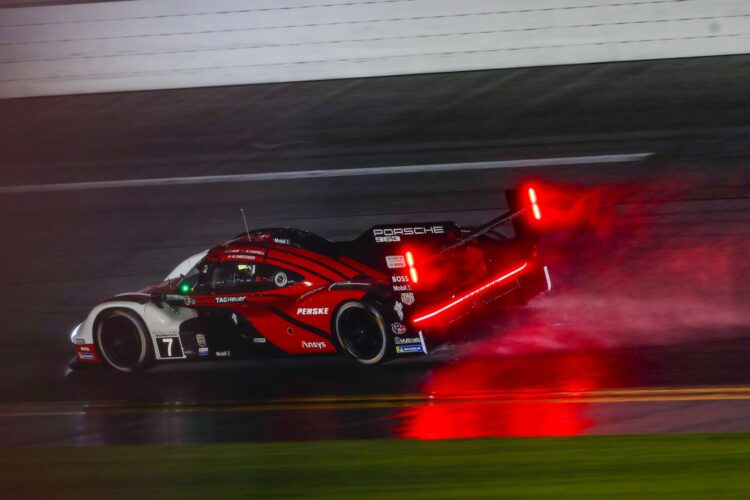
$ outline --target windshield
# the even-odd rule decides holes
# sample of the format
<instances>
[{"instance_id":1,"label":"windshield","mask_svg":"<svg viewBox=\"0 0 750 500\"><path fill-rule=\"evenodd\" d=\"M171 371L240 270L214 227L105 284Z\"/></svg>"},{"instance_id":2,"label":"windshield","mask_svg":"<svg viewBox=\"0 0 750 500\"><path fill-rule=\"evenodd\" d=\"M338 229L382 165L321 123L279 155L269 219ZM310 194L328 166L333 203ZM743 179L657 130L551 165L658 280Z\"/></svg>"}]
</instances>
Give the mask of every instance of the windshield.
<instances>
[{"instance_id":1,"label":"windshield","mask_svg":"<svg viewBox=\"0 0 750 500\"><path fill-rule=\"evenodd\" d=\"M208 264L205 260L200 260L197 264L190 269L182 278L175 288L178 293L187 294L194 292L196 287L199 282L201 274L206 272Z\"/></svg>"},{"instance_id":2,"label":"windshield","mask_svg":"<svg viewBox=\"0 0 750 500\"><path fill-rule=\"evenodd\" d=\"M191 256L181 262L169 273L165 279L165 282L176 278L180 278L187 274L193 268L207 255L208 251L209 250L205 250L197 254Z\"/></svg>"}]
</instances>

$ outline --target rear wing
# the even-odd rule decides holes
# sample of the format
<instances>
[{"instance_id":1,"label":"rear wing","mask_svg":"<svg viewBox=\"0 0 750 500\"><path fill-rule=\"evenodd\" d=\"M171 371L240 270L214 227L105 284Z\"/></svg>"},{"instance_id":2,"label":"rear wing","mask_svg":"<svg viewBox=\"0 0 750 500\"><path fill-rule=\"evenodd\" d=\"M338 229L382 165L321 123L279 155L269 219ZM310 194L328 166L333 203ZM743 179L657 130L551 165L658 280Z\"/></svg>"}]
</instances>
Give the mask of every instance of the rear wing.
<instances>
[{"instance_id":1,"label":"rear wing","mask_svg":"<svg viewBox=\"0 0 750 500\"><path fill-rule=\"evenodd\" d=\"M492 231L502 224L512 223L515 231L514 241L524 247L533 247L538 243L540 236L540 224L542 216L537 190L532 187L505 190L509 210L497 217L477 227L463 230L453 222L447 221L382 225L372 227L352 242L339 244L345 253L382 271L389 273L394 269L405 267L405 252L415 247L420 249L420 255L432 255L432 259L438 258L442 254L462 246Z\"/></svg>"},{"instance_id":2,"label":"rear wing","mask_svg":"<svg viewBox=\"0 0 750 500\"><path fill-rule=\"evenodd\" d=\"M537 244L540 238L540 224L542 217L537 190L533 186L522 189L511 189L505 191L508 204L508 211L493 219L473 229L459 240L443 249L442 252L447 252L466 244L476 239L502 225L511 222L515 231L517 241L532 245Z\"/></svg>"}]
</instances>

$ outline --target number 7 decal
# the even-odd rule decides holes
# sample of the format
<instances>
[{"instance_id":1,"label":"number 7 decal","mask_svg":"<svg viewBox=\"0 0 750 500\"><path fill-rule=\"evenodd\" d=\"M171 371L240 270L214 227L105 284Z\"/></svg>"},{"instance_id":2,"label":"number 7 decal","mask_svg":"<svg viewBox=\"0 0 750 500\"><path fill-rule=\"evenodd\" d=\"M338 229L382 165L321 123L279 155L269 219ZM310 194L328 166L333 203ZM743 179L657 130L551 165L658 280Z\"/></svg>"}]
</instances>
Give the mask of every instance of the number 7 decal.
<instances>
[{"instance_id":1,"label":"number 7 decal","mask_svg":"<svg viewBox=\"0 0 750 500\"><path fill-rule=\"evenodd\" d=\"M180 339L177 334L156 334L157 358L160 359L170 359L185 358Z\"/></svg>"}]
</instances>

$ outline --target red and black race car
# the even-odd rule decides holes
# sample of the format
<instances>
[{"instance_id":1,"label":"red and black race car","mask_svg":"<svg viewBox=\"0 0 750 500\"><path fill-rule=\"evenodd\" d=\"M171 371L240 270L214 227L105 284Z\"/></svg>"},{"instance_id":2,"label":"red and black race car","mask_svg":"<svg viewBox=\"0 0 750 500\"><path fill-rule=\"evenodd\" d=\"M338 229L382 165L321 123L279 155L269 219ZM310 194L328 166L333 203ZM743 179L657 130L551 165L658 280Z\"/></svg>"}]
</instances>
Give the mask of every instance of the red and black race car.
<instances>
[{"instance_id":1,"label":"red and black race car","mask_svg":"<svg viewBox=\"0 0 750 500\"><path fill-rule=\"evenodd\" d=\"M274 354L316 354L344 352L361 363L376 364L398 355L427 354L455 320L499 297L510 296L522 302L550 288L548 269L538 261L539 224L542 214L534 187L506 191L510 211L478 227L462 228L449 221L374 226L352 242L332 242L301 229L283 228L250 230L182 262L164 281L138 292L117 295L97 305L70 336L77 350L75 364L102 364L124 372L138 371L160 361L238 358ZM499 230L506 223L515 230L512 238Z\"/></svg>"}]
</instances>

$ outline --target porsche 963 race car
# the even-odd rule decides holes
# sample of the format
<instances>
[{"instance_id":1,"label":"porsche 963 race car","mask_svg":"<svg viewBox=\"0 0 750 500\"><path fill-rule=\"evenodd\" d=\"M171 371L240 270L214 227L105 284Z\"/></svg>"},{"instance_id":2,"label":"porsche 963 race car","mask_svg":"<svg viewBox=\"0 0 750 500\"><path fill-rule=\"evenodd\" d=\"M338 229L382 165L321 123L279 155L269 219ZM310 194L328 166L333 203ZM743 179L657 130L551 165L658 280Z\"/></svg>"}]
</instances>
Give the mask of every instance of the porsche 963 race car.
<instances>
[{"instance_id":1,"label":"porsche 963 race car","mask_svg":"<svg viewBox=\"0 0 750 500\"><path fill-rule=\"evenodd\" d=\"M457 320L498 298L511 295L522 302L550 288L549 273L537 258L542 210L534 187L506 191L509 211L477 227L460 227L449 221L377 225L352 241L332 242L302 229L282 228L251 230L191 257L178 265L163 281L137 292L117 295L99 303L70 335L77 351L72 366L100 364L122 372L136 372L165 361L223 359L276 355L332 354L342 352L361 363L373 365L401 355L427 355ZM500 228L512 226L512 238L503 233Z\"/></svg>"}]
</instances>

